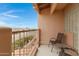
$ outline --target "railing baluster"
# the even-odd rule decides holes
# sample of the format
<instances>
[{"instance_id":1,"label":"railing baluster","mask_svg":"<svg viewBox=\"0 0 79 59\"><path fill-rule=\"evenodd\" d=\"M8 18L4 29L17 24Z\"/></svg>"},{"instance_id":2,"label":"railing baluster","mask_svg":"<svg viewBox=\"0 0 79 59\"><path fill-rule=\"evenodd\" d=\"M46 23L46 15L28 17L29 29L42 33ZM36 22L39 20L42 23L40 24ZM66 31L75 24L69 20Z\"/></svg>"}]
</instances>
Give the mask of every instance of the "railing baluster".
<instances>
[{"instance_id":1,"label":"railing baluster","mask_svg":"<svg viewBox=\"0 0 79 59\"><path fill-rule=\"evenodd\" d=\"M25 46L25 32L23 32L23 37L24 37L23 41L23 45ZM23 55L25 55L25 48L24 46L23 49Z\"/></svg>"},{"instance_id":2,"label":"railing baluster","mask_svg":"<svg viewBox=\"0 0 79 59\"><path fill-rule=\"evenodd\" d=\"M13 34L13 40L12 45L13 43L13 49L12 47L13 51L13 56L15 56L15 34Z\"/></svg>"},{"instance_id":3,"label":"railing baluster","mask_svg":"<svg viewBox=\"0 0 79 59\"><path fill-rule=\"evenodd\" d=\"M30 46L26 47L27 50L25 51L28 53L29 49ZM29 36L29 32L31 31L28 31L27 36L28 38ZM27 43L29 43L29 39L30 38L27 39L28 41ZM28 54L27 54L27 55L28 55Z\"/></svg>"},{"instance_id":4,"label":"railing baluster","mask_svg":"<svg viewBox=\"0 0 79 59\"><path fill-rule=\"evenodd\" d=\"M21 56L21 33L19 33L19 41L20 39L19 46L19 56Z\"/></svg>"},{"instance_id":5,"label":"railing baluster","mask_svg":"<svg viewBox=\"0 0 79 59\"><path fill-rule=\"evenodd\" d=\"M27 47L25 45L25 55L27 55ZM28 35L27 36L28 32L25 32L25 37L29 36ZM28 42L24 43L27 44L27 43Z\"/></svg>"}]
</instances>

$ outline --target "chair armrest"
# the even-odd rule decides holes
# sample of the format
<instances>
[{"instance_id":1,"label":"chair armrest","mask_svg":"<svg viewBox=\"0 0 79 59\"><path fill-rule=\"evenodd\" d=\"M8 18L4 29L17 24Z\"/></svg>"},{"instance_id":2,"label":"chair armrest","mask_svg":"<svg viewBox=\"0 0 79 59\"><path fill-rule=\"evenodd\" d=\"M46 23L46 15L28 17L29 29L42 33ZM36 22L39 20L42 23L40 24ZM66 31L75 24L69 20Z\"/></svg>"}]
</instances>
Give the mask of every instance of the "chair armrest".
<instances>
[{"instance_id":1,"label":"chair armrest","mask_svg":"<svg viewBox=\"0 0 79 59\"><path fill-rule=\"evenodd\" d=\"M51 38L49 39L57 39L53 37Z\"/></svg>"},{"instance_id":2,"label":"chair armrest","mask_svg":"<svg viewBox=\"0 0 79 59\"><path fill-rule=\"evenodd\" d=\"M53 37L49 39L52 41L55 41L57 39Z\"/></svg>"}]
</instances>

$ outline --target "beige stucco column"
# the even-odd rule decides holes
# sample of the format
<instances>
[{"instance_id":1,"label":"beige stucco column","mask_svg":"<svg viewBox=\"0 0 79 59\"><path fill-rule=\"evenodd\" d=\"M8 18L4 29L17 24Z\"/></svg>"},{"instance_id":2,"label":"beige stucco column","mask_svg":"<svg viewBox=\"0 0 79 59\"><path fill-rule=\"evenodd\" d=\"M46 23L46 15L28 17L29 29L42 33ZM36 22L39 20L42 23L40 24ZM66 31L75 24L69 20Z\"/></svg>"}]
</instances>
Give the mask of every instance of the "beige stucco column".
<instances>
[{"instance_id":1,"label":"beige stucco column","mask_svg":"<svg viewBox=\"0 0 79 59\"><path fill-rule=\"evenodd\" d=\"M12 33L11 28L4 27L0 27L0 56L10 56L11 54L11 41Z\"/></svg>"}]
</instances>

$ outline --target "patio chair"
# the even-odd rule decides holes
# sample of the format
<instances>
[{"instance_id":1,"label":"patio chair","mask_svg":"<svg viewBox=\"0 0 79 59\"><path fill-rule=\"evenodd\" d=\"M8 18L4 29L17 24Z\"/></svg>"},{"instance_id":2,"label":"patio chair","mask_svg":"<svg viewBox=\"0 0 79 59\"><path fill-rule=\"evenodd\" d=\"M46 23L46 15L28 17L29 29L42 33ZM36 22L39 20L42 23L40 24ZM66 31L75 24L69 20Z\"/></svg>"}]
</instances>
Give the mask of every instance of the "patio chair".
<instances>
[{"instance_id":1,"label":"patio chair","mask_svg":"<svg viewBox=\"0 0 79 59\"><path fill-rule=\"evenodd\" d=\"M63 44L64 42L63 43L64 39L64 33L58 33L56 40L55 38L51 38L49 41L48 47L51 43L52 47L51 51L52 53L53 47L56 43L57 44ZM54 40L53 41L53 39L54 39Z\"/></svg>"},{"instance_id":2,"label":"patio chair","mask_svg":"<svg viewBox=\"0 0 79 59\"><path fill-rule=\"evenodd\" d=\"M79 55L77 50L73 48L66 47L62 47L60 53L59 51L59 56L78 56Z\"/></svg>"}]
</instances>

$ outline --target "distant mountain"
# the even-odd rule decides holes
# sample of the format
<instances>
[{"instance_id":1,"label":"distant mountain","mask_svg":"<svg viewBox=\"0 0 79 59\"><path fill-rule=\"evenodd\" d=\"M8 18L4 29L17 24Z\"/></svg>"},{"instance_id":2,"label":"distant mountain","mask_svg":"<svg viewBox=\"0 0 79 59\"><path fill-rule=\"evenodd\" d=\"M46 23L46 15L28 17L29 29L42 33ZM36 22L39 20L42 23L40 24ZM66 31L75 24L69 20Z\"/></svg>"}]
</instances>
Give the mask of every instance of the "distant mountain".
<instances>
[{"instance_id":1,"label":"distant mountain","mask_svg":"<svg viewBox=\"0 0 79 59\"><path fill-rule=\"evenodd\" d=\"M12 28L12 31L18 31L25 30L29 30L29 28Z\"/></svg>"}]
</instances>

